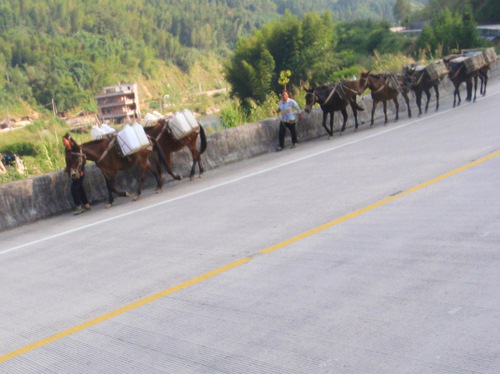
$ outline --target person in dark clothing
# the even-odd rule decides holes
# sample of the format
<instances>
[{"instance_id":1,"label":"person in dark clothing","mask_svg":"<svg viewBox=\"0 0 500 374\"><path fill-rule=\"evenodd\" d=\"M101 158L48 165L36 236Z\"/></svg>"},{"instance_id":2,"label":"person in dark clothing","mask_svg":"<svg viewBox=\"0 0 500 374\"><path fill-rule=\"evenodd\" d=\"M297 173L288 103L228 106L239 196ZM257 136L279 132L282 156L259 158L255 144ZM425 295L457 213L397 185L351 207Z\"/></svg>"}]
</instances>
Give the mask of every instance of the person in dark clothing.
<instances>
[{"instance_id":1,"label":"person in dark clothing","mask_svg":"<svg viewBox=\"0 0 500 374\"><path fill-rule=\"evenodd\" d=\"M299 120L302 120L301 109L294 99L289 98L289 94L285 89L282 93L282 97L279 103L276 113L281 113L281 118L279 130L279 145L276 151L281 151L284 147L284 141L287 128L290 132L292 139L292 144L291 148L295 148L297 144L296 122L297 122L294 110L295 108L297 111Z\"/></svg>"},{"instance_id":2,"label":"person in dark clothing","mask_svg":"<svg viewBox=\"0 0 500 374\"><path fill-rule=\"evenodd\" d=\"M72 180L71 187L71 194L76 208L73 214L77 215L82 213L91 209L85 190L83 185L85 173L85 163L86 159L82 158L81 165L75 170L71 170L71 162L70 162L72 149L66 149L66 167L65 171Z\"/></svg>"}]
</instances>

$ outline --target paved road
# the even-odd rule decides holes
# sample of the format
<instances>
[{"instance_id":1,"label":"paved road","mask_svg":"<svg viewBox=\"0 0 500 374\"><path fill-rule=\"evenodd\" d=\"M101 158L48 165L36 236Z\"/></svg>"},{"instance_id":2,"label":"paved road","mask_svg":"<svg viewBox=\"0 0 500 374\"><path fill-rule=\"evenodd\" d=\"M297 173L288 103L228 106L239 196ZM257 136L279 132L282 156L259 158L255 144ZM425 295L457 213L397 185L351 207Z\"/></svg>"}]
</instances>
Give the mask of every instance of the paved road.
<instances>
[{"instance_id":1,"label":"paved road","mask_svg":"<svg viewBox=\"0 0 500 374\"><path fill-rule=\"evenodd\" d=\"M449 98L442 103L440 112L408 120L403 113L398 124L377 125L330 140L320 139L300 144L298 148L270 154L208 172L204 179L171 183L160 196L147 191L139 202L121 199L113 209L105 210L101 204L81 216L64 215L0 233L0 373L388 373L496 373L500 364L500 216L499 212L500 190L500 82L491 82L487 97L452 110Z\"/></svg>"}]
</instances>

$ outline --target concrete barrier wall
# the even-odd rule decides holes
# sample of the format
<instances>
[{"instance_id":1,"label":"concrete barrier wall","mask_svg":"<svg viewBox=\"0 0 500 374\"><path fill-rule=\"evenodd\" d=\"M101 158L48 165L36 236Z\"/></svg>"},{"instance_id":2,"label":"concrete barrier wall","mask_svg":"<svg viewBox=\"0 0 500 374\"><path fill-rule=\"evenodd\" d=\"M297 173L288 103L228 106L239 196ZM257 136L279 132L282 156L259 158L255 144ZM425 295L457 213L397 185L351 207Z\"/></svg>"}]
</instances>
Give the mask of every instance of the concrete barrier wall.
<instances>
[{"instance_id":1,"label":"concrete barrier wall","mask_svg":"<svg viewBox=\"0 0 500 374\"><path fill-rule=\"evenodd\" d=\"M70 192L71 180L61 171L0 185L0 232L11 228L70 211L74 208ZM207 135L207 151L201 156L205 171L265 153L274 151L277 145L279 121L275 118L224 130ZM108 200L104 177L94 164L89 164L86 168L85 187L91 204ZM318 107L310 115L304 115L298 126L299 143L326 135L326 131L321 127L322 113ZM181 175L188 176L191 168L192 160L188 149L183 149L172 156L173 168ZM129 171L119 172L117 187L134 194L138 186L138 169L133 169ZM358 120L366 124L370 122L372 103L369 95L359 98L358 103L366 109L358 114ZM446 78L440 86L440 97L450 96L453 91L453 85ZM493 64L489 77L495 79L500 73L499 62ZM334 124L336 131L340 130L342 119L340 113L336 111ZM144 186L145 190L154 187L156 183L153 177L149 175ZM388 107L389 122L393 120L395 108L392 102ZM405 118L406 109L404 102L400 99L400 115ZM377 123L383 116L381 103L376 112ZM354 128L352 113L349 108L348 128ZM416 106L412 95L410 104L414 114L417 114ZM165 172L164 177L166 181L176 183ZM164 189L168 189L167 182Z\"/></svg>"}]
</instances>

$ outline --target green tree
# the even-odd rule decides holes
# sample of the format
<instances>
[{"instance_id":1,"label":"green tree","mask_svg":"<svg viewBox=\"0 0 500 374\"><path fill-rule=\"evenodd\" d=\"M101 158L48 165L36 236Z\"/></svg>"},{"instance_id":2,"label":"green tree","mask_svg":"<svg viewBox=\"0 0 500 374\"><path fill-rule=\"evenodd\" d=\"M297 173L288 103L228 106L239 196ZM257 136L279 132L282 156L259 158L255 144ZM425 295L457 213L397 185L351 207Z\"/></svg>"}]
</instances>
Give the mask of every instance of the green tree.
<instances>
[{"instance_id":1,"label":"green tree","mask_svg":"<svg viewBox=\"0 0 500 374\"><path fill-rule=\"evenodd\" d=\"M408 21L411 11L411 5L409 1L407 0L396 0L393 11L394 12L394 16L399 23L402 24Z\"/></svg>"}]
</instances>

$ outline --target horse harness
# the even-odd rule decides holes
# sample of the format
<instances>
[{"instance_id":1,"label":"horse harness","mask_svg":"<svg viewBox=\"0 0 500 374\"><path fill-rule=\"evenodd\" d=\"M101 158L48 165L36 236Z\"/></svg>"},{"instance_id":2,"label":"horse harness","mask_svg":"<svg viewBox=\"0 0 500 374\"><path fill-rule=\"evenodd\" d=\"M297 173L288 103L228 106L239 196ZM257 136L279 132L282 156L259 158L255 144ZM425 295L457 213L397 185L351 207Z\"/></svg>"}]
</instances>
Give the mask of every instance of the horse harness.
<instances>
[{"instance_id":1,"label":"horse harness","mask_svg":"<svg viewBox=\"0 0 500 374\"><path fill-rule=\"evenodd\" d=\"M77 155L78 157L78 163L76 167L76 171L79 175L83 170L83 167L86 161L86 156L83 152L81 146L79 146L79 152L71 152L72 155Z\"/></svg>"},{"instance_id":2,"label":"horse harness","mask_svg":"<svg viewBox=\"0 0 500 374\"><path fill-rule=\"evenodd\" d=\"M107 147L103 153L96 162L97 163L101 162L116 143L117 136L114 132L112 135L110 135L112 138L110 142Z\"/></svg>"},{"instance_id":3,"label":"horse harness","mask_svg":"<svg viewBox=\"0 0 500 374\"><path fill-rule=\"evenodd\" d=\"M335 92L339 89L339 97L343 100L345 99L346 93L345 91L349 91L357 95L359 92L352 89L345 85L344 82L336 83L334 83L333 88L328 96L325 100L323 104L324 106L330 100ZM314 92L315 98L319 99L317 95Z\"/></svg>"},{"instance_id":4,"label":"horse harness","mask_svg":"<svg viewBox=\"0 0 500 374\"><path fill-rule=\"evenodd\" d=\"M372 94L375 94L381 92L385 87L393 88L388 85L392 82L393 85L396 86L395 89L400 93L402 92L402 88L400 83L398 81L394 75L390 74L391 75L384 76L384 83L381 87L374 91L372 91Z\"/></svg>"}]
</instances>

